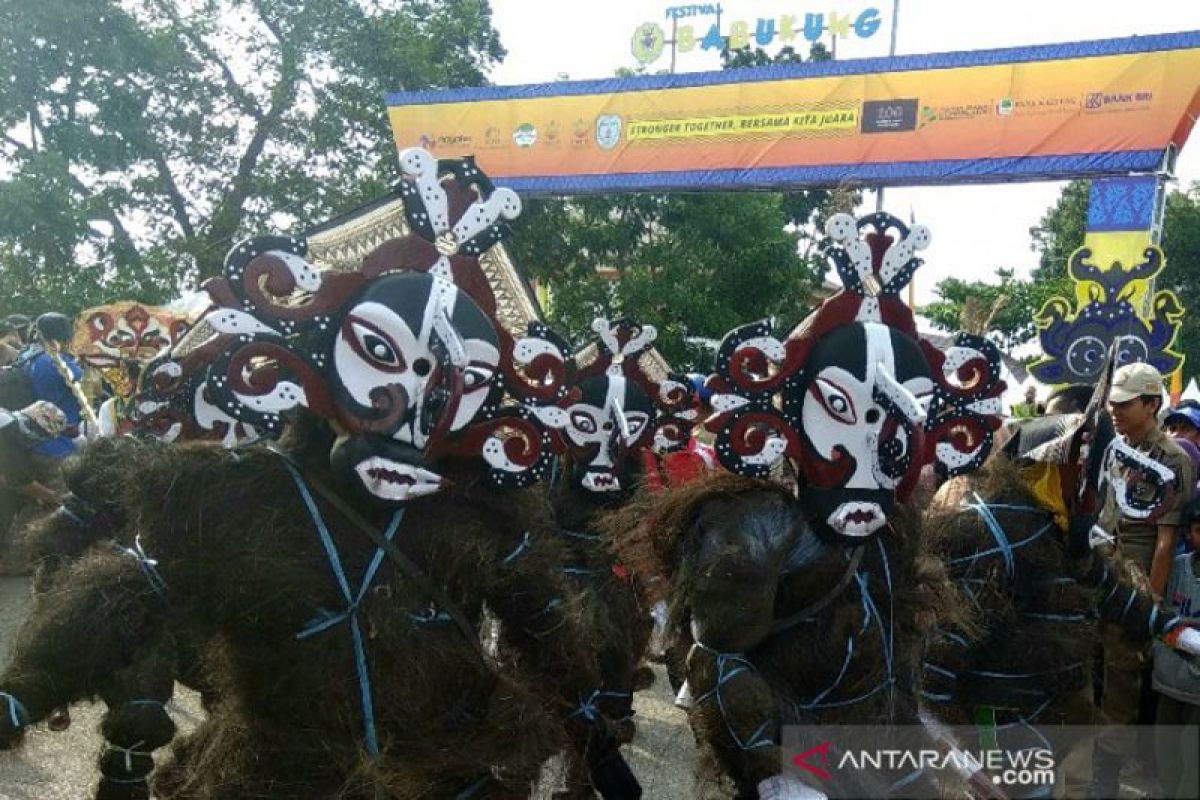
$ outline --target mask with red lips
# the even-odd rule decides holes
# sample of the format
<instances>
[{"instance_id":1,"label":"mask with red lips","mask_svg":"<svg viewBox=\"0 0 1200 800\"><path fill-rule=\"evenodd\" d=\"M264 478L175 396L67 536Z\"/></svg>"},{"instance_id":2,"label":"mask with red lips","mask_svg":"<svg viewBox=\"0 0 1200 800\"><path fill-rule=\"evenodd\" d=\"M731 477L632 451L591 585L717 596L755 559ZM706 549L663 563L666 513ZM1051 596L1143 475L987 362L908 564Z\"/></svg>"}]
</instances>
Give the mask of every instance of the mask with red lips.
<instances>
[{"instance_id":1,"label":"mask with red lips","mask_svg":"<svg viewBox=\"0 0 1200 800\"><path fill-rule=\"evenodd\" d=\"M693 407L693 393L680 376L671 375L665 362L652 346L657 336L656 328L627 319L612 321L597 317L591 326L596 337L572 357L571 397L562 399L550 413L572 460L571 483L588 492L614 500L633 489L643 465L638 450L650 450L662 454L685 447L696 415L686 413Z\"/></svg>"},{"instance_id":2,"label":"mask with red lips","mask_svg":"<svg viewBox=\"0 0 1200 800\"><path fill-rule=\"evenodd\" d=\"M897 493L913 483L923 463L925 409L933 388L929 365L918 343L890 327L876 323L855 323L835 329L812 349L804 373L805 379L796 383L794 391L785 391L784 407L799 408L801 450L797 465L806 481L801 493L815 527L850 538L869 536L884 525L893 508Z\"/></svg>"},{"instance_id":3,"label":"mask with red lips","mask_svg":"<svg viewBox=\"0 0 1200 800\"><path fill-rule=\"evenodd\" d=\"M520 213L520 199L510 190L495 187L470 159L440 161L415 148L400 154L405 179L396 192L403 202L409 233L378 245L354 272L318 271L307 259L307 242L289 237L258 237L239 244L228 254L223 277L204 286L215 303L203 321L225 345L210 368L206 388L217 410L270 435L278 434L285 414L302 407L327 422L337 436L329 457L336 472L375 502L394 505L433 494L444 485L435 463L449 456L476 460L494 486L526 486L548 475L555 439L538 412L566 397L564 358L552 332L535 322L519 348L499 321L497 300L478 258L509 233L504 221Z\"/></svg>"},{"instance_id":4,"label":"mask with red lips","mask_svg":"<svg viewBox=\"0 0 1200 800\"><path fill-rule=\"evenodd\" d=\"M586 378L580 385L581 399L566 408L567 420L563 432L569 450L576 460L573 478L576 484L592 492L615 492L632 488L632 477L629 470L631 452L648 440L655 408L649 397L639 386L622 375L606 375Z\"/></svg>"},{"instance_id":5,"label":"mask with red lips","mask_svg":"<svg viewBox=\"0 0 1200 800\"><path fill-rule=\"evenodd\" d=\"M826 226L830 241L824 251L846 287L825 302L784 339L776 338L769 320L746 325L727 334L716 354L716 373L707 380L714 414L704 424L716 434L716 455L730 472L765 478L779 459L790 459L798 471L801 496L815 529L827 538L855 545L883 528L897 501L906 498L924 466L936 460L944 475L963 474L985 460L1000 421L998 352L984 341L960 338L949 356L919 336L912 313L899 295L922 262L917 256L932 240L924 226L909 226L884 212L858 218L835 214Z\"/></svg>"},{"instance_id":6,"label":"mask with red lips","mask_svg":"<svg viewBox=\"0 0 1200 800\"><path fill-rule=\"evenodd\" d=\"M333 344L327 372L337 409L337 419L345 433L333 447L332 461L344 478L360 483L373 497L389 502L401 502L438 491L442 478L426 467L423 456L437 444L437 439L460 431L474 419L488 398L499 366L499 338L490 320L470 298L450 284L424 273L388 275L372 283L347 309Z\"/></svg>"}]
</instances>

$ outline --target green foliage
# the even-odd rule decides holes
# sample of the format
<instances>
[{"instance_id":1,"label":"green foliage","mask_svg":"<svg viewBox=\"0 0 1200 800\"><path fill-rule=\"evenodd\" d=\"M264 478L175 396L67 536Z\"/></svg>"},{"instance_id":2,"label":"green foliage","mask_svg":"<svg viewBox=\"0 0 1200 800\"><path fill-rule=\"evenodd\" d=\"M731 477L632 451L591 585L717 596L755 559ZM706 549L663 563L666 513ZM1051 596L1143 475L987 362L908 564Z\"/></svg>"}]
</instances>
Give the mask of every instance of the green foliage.
<instances>
[{"instance_id":1,"label":"green foliage","mask_svg":"<svg viewBox=\"0 0 1200 800\"><path fill-rule=\"evenodd\" d=\"M1083 244L1086 229L1090 192L1090 180L1071 181L1064 189L1055 205L1047 211L1037 226L1030 229L1033 247L1039 254L1039 265L1033 270L1032 277L1035 281L1065 277L1070 255Z\"/></svg>"},{"instance_id":2,"label":"green foliage","mask_svg":"<svg viewBox=\"0 0 1200 800\"><path fill-rule=\"evenodd\" d=\"M991 309L1002 296L1005 300L989 328L990 338L1004 349L1012 349L1034 337L1037 331L1034 316L1051 297L1061 295L1074 296L1070 281L1065 278L1034 280L1024 280L1016 278L1012 269L998 268L996 272L999 283L989 283L949 278L939 281L935 291L940 299L919 310L937 326L943 330L956 331L962 329L962 312L969 298L973 298L983 309Z\"/></svg>"},{"instance_id":3,"label":"green foliage","mask_svg":"<svg viewBox=\"0 0 1200 800\"><path fill-rule=\"evenodd\" d=\"M1166 266L1156 283L1156 289L1172 289L1177 293L1186 312L1174 348L1185 355L1184 376L1200 376L1200 184L1194 184L1186 191L1176 191L1169 194L1166 204L1162 245L1166 259Z\"/></svg>"},{"instance_id":4,"label":"green foliage","mask_svg":"<svg viewBox=\"0 0 1200 800\"><path fill-rule=\"evenodd\" d=\"M510 250L528 276L552 288L551 321L578 343L588 337L593 318L628 316L659 327L658 349L678 369L706 367L703 357L684 342L685 336L718 339L735 326L774 314L787 324L797 322L808 309L808 295L821 274L797 252L798 236L785 230L783 199L778 193L716 193L695 195L628 195L615 198L581 198L569 203L555 201L531 202L519 220Z\"/></svg>"},{"instance_id":5,"label":"green foliage","mask_svg":"<svg viewBox=\"0 0 1200 800\"><path fill-rule=\"evenodd\" d=\"M851 190L799 192L652 194L528 201L516 226L510 250L523 272L551 290L550 321L577 344L589 338L594 317L631 317L659 328L656 346L676 369L708 370L712 353L685 341L691 337L718 340L733 327L768 316L778 316L784 326L797 322L810 310L813 289L819 284L825 268L816 236L828 214L855 208L859 194ZM724 53L726 69L803 61L790 47L771 58L759 49ZM827 60L828 52L815 45L811 59Z\"/></svg>"},{"instance_id":6,"label":"green foliage","mask_svg":"<svg viewBox=\"0 0 1200 800\"><path fill-rule=\"evenodd\" d=\"M1034 249L1039 252L1039 266L1033 270L1030 280L1015 279L1011 270L998 269L999 283L968 282L953 278L941 281L936 289L939 300L921 310L939 327L949 330L959 329L959 315L968 298L973 297L986 306L1003 292L1011 299L996 319L993 328L999 342L1011 348L1037 334L1032 318L1049 296L1062 296L1075 303L1075 288L1066 273L1069 256L1084 242L1090 186L1088 181L1074 181L1066 186L1057 202L1030 231ZM1185 374L1192 375L1200 372L1200 184L1195 184L1186 191L1173 191L1167 197L1162 242L1167 265L1156 281L1156 290L1171 289L1178 294L1187 312L1175 348L1186 355Z\"/></svg>"},{"instance_id":7,"label":"green foliage","mask_svg":"<svg viewBox=\"0 0 1200 800\"><path fill-rule=\"evenodd\" d=\"M0 89L0 313L75 309L118 298L157 302L219 271L226 250L242 236L310 223L380 195L399 175L383 100L387 91L483 84L487 68L505 55L483 0L77 0L0 0L0 73L9 76Z\"/></svg>"}]
</instances>

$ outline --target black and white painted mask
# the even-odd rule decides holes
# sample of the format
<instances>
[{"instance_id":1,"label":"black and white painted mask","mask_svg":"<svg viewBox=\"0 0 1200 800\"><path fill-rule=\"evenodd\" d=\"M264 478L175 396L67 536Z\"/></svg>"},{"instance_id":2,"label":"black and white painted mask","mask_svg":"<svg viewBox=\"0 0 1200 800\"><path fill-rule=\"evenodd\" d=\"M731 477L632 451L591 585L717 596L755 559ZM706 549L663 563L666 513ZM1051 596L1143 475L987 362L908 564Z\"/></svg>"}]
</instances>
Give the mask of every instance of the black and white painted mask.
<instances>
[{"instance_id":1,"label":"black and white painted mask","mask_svg":"<svg viewBox=\"0 0 1200 800\"><path fill-rule=\"evenodd\" d=\"M422 456L442 435L461 430L474 420L488 398L500 361L499 340L493 324L472 299L447 281L420 272L388 275L373 282L346 310L333 344L328 375L339 422L345 432L334 449L357 454L347 465L370 494L387 501L398 502L437 491L442 479L422 466Z\"/></svg>"},{"instance_id":2,"label":"black and white painted mask","mask_svg":"<svg viewBox=\"0 0 1200 800\"><path fill-rule=\"evenodd\" d=\"M787 404L798 407L802 447L799 466L806 482L806 493L817 523L847 538L869 536L885 524L900 487L915 480L922 463L925 444L923 428L929 397L934 388L930 368L917 342L890 326L874 323L854 323L836 328L812 349L798 394L785 393Z\"/></svg>"},{"instance_id":3,"label":"black and white painted mask","mask_svg":"<svg viewBox=\"0 0 1200 800\"><path fill-rule=\"evenodd\" d=\"M567 418L563 433L571 453L576 459L575 483L593 492L614 492L628 487L621 482L628 455L645 442L651 430L655 409L650 397L637 385L619 373L588 377L579 386L582 395L579 401L566 408Z\"/></svg>"}]
</instances>

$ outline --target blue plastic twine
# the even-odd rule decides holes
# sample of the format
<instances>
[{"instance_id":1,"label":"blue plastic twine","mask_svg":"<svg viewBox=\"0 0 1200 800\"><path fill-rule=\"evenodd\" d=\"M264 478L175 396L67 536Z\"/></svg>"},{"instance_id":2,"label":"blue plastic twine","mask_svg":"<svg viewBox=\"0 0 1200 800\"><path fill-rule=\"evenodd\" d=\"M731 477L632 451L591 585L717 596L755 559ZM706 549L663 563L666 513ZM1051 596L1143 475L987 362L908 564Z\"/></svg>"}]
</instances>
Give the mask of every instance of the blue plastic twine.
<instances>
[{"instance_id":1,"label":"blue plastic twine","mask_svg":"<svg viewBox=\"0 0 1200 800\"><path fill-rule=\"evenodd\" d=\"M352 593L331 535L307 486L299 472L291 463L286 460L284 462L298 487L319 535L338 585L347 604L346 611L336 614L327 614L294 636L299 640L307 638L348 620L352 636L357 674L363 711L366 746L369 754L374 757L380 754L375 725L372 693L363 635L357 615L358 607L373 581L386 552L379 546L367 568L357 593ZM392 541L403 519L405 510L403 506L394 513L383 535L386 540Z\"/></svg>"}]
</instances>

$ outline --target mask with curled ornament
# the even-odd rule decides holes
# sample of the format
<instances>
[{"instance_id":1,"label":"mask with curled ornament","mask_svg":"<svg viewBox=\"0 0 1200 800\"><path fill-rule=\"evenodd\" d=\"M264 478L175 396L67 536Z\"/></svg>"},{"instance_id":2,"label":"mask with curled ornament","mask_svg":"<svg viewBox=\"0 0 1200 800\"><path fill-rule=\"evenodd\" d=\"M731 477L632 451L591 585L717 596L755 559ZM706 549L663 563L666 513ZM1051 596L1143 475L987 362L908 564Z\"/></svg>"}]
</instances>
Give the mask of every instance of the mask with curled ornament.
<instances>
[{"instance_id":1,"label":"mask with curled ornament","mask_svg":"<svg viewBox=\"0 0 1200 800\"><path fill-rule=\"evenodd\" d=\"M836 540L857 543L885 526L896 502L908 496L924 466L933 462L941 473L955 476L979 467L988 454L1001 414L999 351L982 337L960 334L945 353L918 334L912 313L899 296L922 262L915 254L928 246L931 237L924 226L908 226L893 216L878 212L859 219L841 213L828 220L826 254L845 285L783 339L776 338L770 320L745 325L727 334L718 351L715 374L708 379L714 413L705 424L717 434L716 451L726 469L761 478L785 457L793 463L800 478L801 497L817 530Z\"/></svg>"},{"instance_id":2,"label":"mask with curled ornament","mask_svg":"<svg viewBox=\"0 0 1200 800\"><path fill-rule=\"evenodd\" d=\"M151 361L141 374L138 391L129 402L128 412L133 434L167 443L194 441L216 441L230 449L252 444L262 438L262 432L223 411L212 399L208 379L213 360L227 343L223 337L216 337L201 347L183 354L169 353Z\"/></svg>"},{"instance_id":3,"label":"mask with curled ornament","mask_svg":"<svg viewBox=\"0 0 1200 800\"><path fill-rule=\"evenodd\" d=\"M684 376L672 374L653 349L657 328L627 319L612 321L597 317L591 326L595 336L571 358L568 382L572 392L552 409L541 410L550 419L574 465L570 481L589 492L610 493L633 488L634 475L640 466L639 452L646 451L662 454L685 448L697 418L694 387Z\"/></svg>"},{"instance_id":4,"label":"mask with curled ornament","mask_svg":"<svg viewBox=\"0 0 1200 800\"><path fill-rule=\"evenodd\" d=\"M269 433L278 432L288 411L301 407L328 421L338 435L330 456L335 472L380 503L394 505L435 493L445 484L435 465L443 457L481 458L493 484L525 486L547 473L555 438L531 408L565 397L565 365L546 350L536 364L519 364L515 341L497 320L495 299L478 257L509 233L504 220L517 216L521 203L513 191L495 188L470 159L439 161L421 149L401 153L404 180L398 189L411 232L379 245L354 272L320 272L308 261L305 241L287 237L259 237L238 244L227 257L223 276L205 285L215 304L204 320L232 344L215 361L206 383L219 410ZM538 349L536 332L529 346Z\"/></svg>"}]
</instances>

